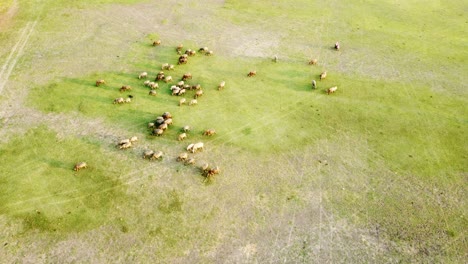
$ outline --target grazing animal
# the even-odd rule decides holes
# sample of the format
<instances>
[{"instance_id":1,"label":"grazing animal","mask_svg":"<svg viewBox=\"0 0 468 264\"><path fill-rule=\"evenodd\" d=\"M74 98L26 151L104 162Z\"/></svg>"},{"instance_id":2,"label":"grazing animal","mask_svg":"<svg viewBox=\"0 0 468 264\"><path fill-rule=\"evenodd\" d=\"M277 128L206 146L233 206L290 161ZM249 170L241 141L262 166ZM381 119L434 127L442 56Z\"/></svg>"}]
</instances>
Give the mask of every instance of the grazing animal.
<instances>
[{"instance_id":1,"label":"grazing animal","mask_svg":"<svg viewBox=\"0 0 468 264\"><path fill-rule=\"evenodd\" d=\"M155 121L156 124L158 125L163 124L165 119L163 117L159 116L158 116Z\"/></svg>"},{"instance_id":2,"label":"grazing animal","mask_svg":"<svg viewBox=\"0 0 468 264\"><path fill-rule=\"evenodd\" d=\"M121 144L119 147L119 149L127 149L131 147L132 147L132 143L130 142L126 142L128 143Z\"/></svg>"},{"instance_id":3,"label":"grazing animal","mask_svg":"<svg viewBox=\"0 0 468 264\"><path fill-rule=\"evenodd\" d=\"M203 90L199 89L201 90L198 90L195 92L194 99L196 99L201 96L203 95Z\"/></svg>"},{"instance_id":4,"label":"grazing animal","mask_svg":"<svg viewBox=\"0 0 468 264\"><path fill-rule=\"evenodd\" d=\"M185 163L185 165L191 165L195 164L195 159L193 158L188 159Z\"/></svg>"},{"instance_id":5,"label":"grazing animal","mask_svg":"<svg viewBox=\"0 0 468 264\"><path fill-rule=\"evenodd\" d=\"M209 169L209 164L207 163L203 163L205 164L200 167L200 168L203 174L207 172Z\"/></svg>"},{"instance_id":6,"label":"grazing animal","mask_svg":"<svg viewBox=\"0 0 468 264\"><path fill-rule=\"evenodd\" d=\"M144 83L145 86L149 86L151 82L149 81L151 80L146 80Z\"/></svg>"},{"instance_id":7,"label":"grazing animal","mask_svg":"<svg viewBox=\"0 0 468 264\"><path fill-rule=\"evenodd\" d=\"M182 130L182 131L187 132L191 130L190 126L187 125L183 127Z\"/></svg>"},{"instance_id":8,"label":"grazing animal","mask_svg":"<svg viewBox=\"0 0 468 264\"><path fill-rule=\"evenodd\" d=\"M190 53L193 51L191 49L187 49L185 52L185 54L189 55L190 57Z\"/></svg>"},{"instance_id":9,"label":"grazing animal","mask_svg":"<svg viewBox=\"0 0 468 264\"><path fill-rule=\"evenodd\" d=\"M322 80L326 78L327 76L327 72L325 71L326 72L322 72L320 75L320 80Z\"/></svg>"},{"instance_id":10,"label":"grazing animal","mask_svg":"<svg viewBox=\"0 0 468 264\"><path fill-rule=\"evenodd\" d=\"M182 81L185 81L189 79L192 79L192 74L190 73L185 73L182 78Z\"/></svg>"},{"instance_id":11,"label":"grazing animal","mask_svg":"<svg viewBox=\"0 0 468 264\"><path fill-rule=\"evenodd\" d=\"M169 126L165 123L162 124L157 127L162 130L166 130L168 127Z\"/></svg>"},{"instance_id":12,"label":"grazing animal","mask_svg":"<svg viewBox=\"0 0 468 264\"><path fill-rule=\"evenodd\" d=\"M185 94L186 92L186 90L184 89L180 89L180 90L177 95L179 96Z\"/></svg>"},{"instance_id":13,"label":"grazing animal","mask_svg":"<svg viewBox=\"0 0 468 264\"><path fill-rule=\"evenodd\" d=\"M153 89L149 91L149 95L154 96L158 95L157 94L156 90L153 90Z\"/></svg>"},{"instance_id":14,"label":"grazing animal","mask_svg":"<svg viewBox=\"0 0 468 264\"><path fill-rule=\"evenodd\" d=\"M119 90L121 92L123 92L131 90L131 86L127 85L122 86Z\"/></svg>"},{"instance_id":15,"label":"grazing animal","mask_svg":"<svg viewBox=\"0 0 468 264\"><path fill-rule=\"evenodd\" d=\"M197 99L193 99L189 102L189 106L193 105L197 105L198 101L197 103Z\"/></svg>"},{"instance_id":16,"label":"grazing animal","mask_svg":"<svg viewBox=\"0 0 468 264\"><path fill-rule=\"evenodd\" d=\"M153 89L158 89L159 88L159 84L154 82L151 82L150 84L150 88Z\"/></svg>"},{"instance_id":17,"label":"grazing animal","mask_svg":"<svg viewBox=\"0 0 468 264\"><path fill-rule=\"evenodd\" d=\"M164 80L165 76L163 71L162 71L158 73L156 79L155 77L155 81L159 81Z\"/></svg>"},{"instance_id":18,"label":"grazing animal","mask_svg":"<svg viewBox=\"0 0 468 264\"><path fill-rule=\"evenodd\" d=\"M335 47L335 51L336 49L337 51L340 50L340 45L338 41L335 43L334 49Z\"/></svg>"},{"instance_id":19,"label":"grazing animal","mask_svg":"<svg viewBox=\"0 0 468 264\"><path fill-rule=\"evenodd\" d=\"M148 128L154 128L155 127L155 123L151 122L149 123L148 124Z\"/></svg>"},{"instance_id":20,"label":"grazing animal","mask_svg":"<svg viewBox=\"0 0 468 264\"><path fill-rule=\"evenodd\" d=\"M164 120L164 124L167 124L169 126L173 124L173 122L172 118L166 118L168 119Z\"/></svg>"},{"instance_id":21,"label":"grazing animal","mask_svg":"<svg viewBox=\"0 0 468 264\"><path fill-rule=\"evenodd\" d=\"M162 63L161 69L164 70L168 70L169 68L169 63L164 63L163 65Z\"/></svg>"},{"instance_id":22,"label":"grazing animal","mask_svg":"<svg viewBox=\"0 0 468 264\"><path fill-rule=\"evenodd\" d=\"M183 47L183 44L179 44L176 48L176 51L181 51Z\"/></svg>"},{"instance_id":23,"label":"grazing animal","mask_svg":"<svg viewBox=\"0 0 468 264\"><path fill-rule=\"evenodd\" d=\"M162 115L162 116L165 120L171 118L172 118L172 116L170 112L164 112Z\"/></svg>"},{"instance_id":24,"label":"grazing animal","mask_svg":"<svg viewBox=\"0 0 468 264\"><path fill-rule=\"evenodd\" d=\"M204 131L203 134L203 135L210 136L211 136L217 133L216 132L214 129L208 129Z\"/></svg>"},{"instance_id":25,"label":"grazing animal","mask_svg":"<svg viewBox=\"0 0 468 264\"><path fill-rule=\"evenodd\" d=\"M168 70L174 70L174 68L175 66L171 64L168 66Z\"/></svg>"},{"instance_id":26,"label":"grazing animal","mask_svg":"<svg viewBox=\"0 0 468 264\"><path fill-rule=\"evenodd\" d=\"M182 141L187 138L187 134L185 133L181 133L178 137L178 141Z\"/></svg>"},{"instance_id":27,"label":"grazing animal","mask_svg":"<svg viewBox=\"0 0 468 264\"><path fill-rule=\"evenodd\" d=\"M195 50L191 50L188 54L190 56L195 56L196 55L196 51Z\"/></svg>"},{"instance_id":28,"label":"grazing animal","mask_svg":"<svg viewBox=\"0 0 468 264\"><path fill-rule=\"evenodd\" d=\"M177 87L182 88L184 85L185 84L183 80L181 81L180 81L177 83Z\"/></svg>"},{"instance_id":29,"label":"grazing animal","mask_svg":"<svg viewBox=\"0 0 468 264\"><path fill-rule=\"evenodd\" d=\"M186 99L185 98L181 98L179 101L179 106L181 106L181 105L186 103Z\"/></svg>"},{"instance_id":30,"label":"grazing animal","mask_svg":"<svg viewBox=\"0 0 468 264\"><path fill-rule=\"evenodd\" d=\"M191 143L193 144L189 144L186 149L188 151L192 151L193 147L195 144Z\"/></svg>"},{"instance_id":31,"label":"grazing animal","mask_svg":"<svg viewBox=\"0 0 468 264\"><path fill-rule=\"evenodd\" d=\"M125 103L131 103L132 99L130 98L126 98L125 101Z\"/></svg>"},{"instance_id":32,"label":"grazing animal","mask_svg":"<svg viewBox=\"0 0 468 264\"><path fill-rule=\"evenodd\" d=\"M128 140L133 143L134 142L138 141L138 137L137 136L133 136Z\"/></svg>"},{"instance_id":33,"label":"grazing animal","mask_svg":"<svg viewBox=\"0 0 468 264\"><path fill-rule=\"evenodd\" d=\"M188 60L187 57L182 56L180 57L179 57L178 62L179 66L181 64L186 64Z\"/></svg>"},{"instance_id":34,"label":"grazing animal","mask_svg":"<svg viewBox=\"0 0 468 264\"><path fill-rule=\"evenodd\" d=\"M219 174L220 170L218 166L215 168L211 168L206 170L206 172L205 176L208 178L213 176L217 174Z\"/></svg>"},{"instance_id":35,"label":"grazing animal","mask_svg":"<svg viewBox=\"0 0 468 264\"><path fill-rule=\"evenodd\" d=\"M139 76L138 78L140 79L145 78L147 78L148 74L147 72L142 72Z\"/></svg>"},{"instance_id":36,"label":"grazing animal","mask_svg":"<svg viewBox=\"0 0 468 264\"><path fill-rule=\"evenodd\" d=\"M143 154L143 159L147 159L147 158L149 159L153 156L154 152L153 150L146 150Z\"/></svg>"},{"instance_id":37,"label":"grazing animal","mask_svg":"<svg viewBox=\"0 0 468 264\"><path fill-rule=\"evenodd\" d=\"M213 51L209 50L211 51L208 51L204 54L207 56L212 56L213 55Z\"/></svg>"},{"instance_id":38,"label":"grazing animal","mask_svg":"<svg viewBox=\"0 0 468 264\"><path fill-rule=\"evenodd\" d=\"M250 71L247 76L250 77L256 76L256 71Z\"/></svg>"},{"instance_id":39,"label":"grazing animal","mask_svg":"<svg viewBox=\"0 0 468 264\"><path fill-rule=\"evenodd\" d=\"M73 169L74 171L78 171L82 169L87 168L87 163L85 162L77 162L79 163L75 164Z\"/></svg>"},{"instance_id":40,"label":"grazing animal","mask_svg":"<svg viewBox=\"0 0 468 264\"><path fill-rule=\"evenodd\" d=\"M124 139L120 141L119 141L118 145L123 145L128 143L131 142L130 139Z\"/></svg>"},{"instance_id":41,"label":"grazing animal","mask_svg":"<svg viewBox=\"0 0 468 264\"><path fill-rule=\"evenodd\" d=\"M194 90L200 90L201 89L201 85L199 84L191 86L191 89Z\"/></svg>"},{"instance_id":42,"label":"grazing animal","mask_svg":"<svg viewBox=\"0 0 468 264\"><path fill-rule=\"evenodd\" d=\"M99 87L101 85L106 84L105 80L101 79L102 80L97 80L96 82L96 86Z\"/></svg>"},{"instance_id":43,"label":"grazing animal","mask_svg":"<svg viewBox=\"0 0 468 264\"><path fill-rule=\"evenodd\" d=\"M332 87L328 89L327 88L327 93L328 95L335 92L336 91L338 87L337 86L333 86L335 87Z\"/></svg>"},{"instance_id":44,"label":"grazing animal","mask_svg":"<svg viewBox=\"0 0 468 264\"><path fill-rule=\"evenodd\" d=\"M155 46L159 46L161 44L161 40L157 40L155 41L154 41L152 45Z\"/></svg>"},{"instance_id":45,"label":"grazing animal","mask_svg":"<svg viewBox=\"0 0 468 264\"><path fill-rule=\"evenodd\" d=\"M151 155L150 160L159 159L161 159L163 156L163 152L161 151L157 151L159 152L154 152L152 156Z\"/></svg>"},{"instance_id":46,"label":"grazing animal","mask_svg":"<svg viewBox=\"0 0 468 264\"><path fill-rule=\"evenodd\" d=\"M218 90L220 90L224 88L225 86L225 81L222 81L218 86Z\"/></svg>"},{"instance_id":47,"label":"grazing animal","mask_svg":"<svg viewBox=\"0 0 468 264\"><path fill-rule=\"evenodd\" d=\"M155 129L154 129L152 134L158 136L159 136L163 135L164 131L164 130L157 128Z\"/></svg>"},{"instance_id":48,"label":"grazing animal","mask_svg":"<svg viewBox=\"0 0 468 264\"><path fill-rule=\"evenodd\" d=\"M174 95L178 95L181 89L178 87L173 88L175 89L171 89L172 91L171 95L174 96Z\"/></svg>"},{"instance_id":49,"label":"grazing animal","mask_svg":"<svg viewBox=\"0 0 468 264\"><path fill-rule=\"evenodd\" d=\"M317 86L316 82L314 79L312 82L312 87L314 90Z\"/></svg>"},{"instance_id":50,"label":"grazing animal","mask_svg":"<svg viewBox=\"0 0 468 264\"><path fill-rule=\"evenodd\" d=\"M188 155L185 151L184 153L182 153L177 157L177 161L184 161L188 159Z\"/></svg>"},{"instance_id":51,"label":"grazing animal","mask_svg":"<svg viewBox=\"0 0 468 264\"><path fill-rule=\"evenodd\" d=\"M310 65L316 65L318 62L318 60L316 59L312 59L307 63Z\"/></svg>"},{"instance_id":52,"label":"grazing animal","mask_svg":"<svg viewBox=\"0 0 468 264\"><path fill-rule=\"evenodd\" d=\"M273 60L276 64L278 61L278 57L276 54L273 58Z\"/></svg>"},{"instance_id":53,"label":"grazing animal","mask_svg":"<svg viewBox=\"0 0 468 264\"><path fill-rule=\"evenodd\" d=\"M201 53L205 53L209 51L208 47L202 47L204 48L200 48L199 51Z\"/></svg>"},{"instance_id":54,"label":"grazing animal","mask_svg":"<svg viewBox=\"0 0 468 264\"><path fill-rule=\"evenodd\" d=\"M125 99L121 97L119 98L114 99L113 104L120 104L125 103Z\"/></svg>"},{"instance_id":55,"label":"grazing animal","mask_svg":"<svg viewBox=\"0 0 468 264\"><path fill-rule=\"evenodd\" d=\"M166 78L165 76L164 82L166 82L167 83L172 81L172 77L171 76L167 76Z\"/></svg>"},{"instance_id":56,"label":"grazing animal","mask_svg":"<svg viewBox=\"0 0 468 264\"><path fill-rule=\"evenodd\" d=\"M192 148L191 150L193 154L194 153L198 151L203 151L204 149L204 143L200 142L196 143L195 143Z\"/></svg>"}]
</instances>

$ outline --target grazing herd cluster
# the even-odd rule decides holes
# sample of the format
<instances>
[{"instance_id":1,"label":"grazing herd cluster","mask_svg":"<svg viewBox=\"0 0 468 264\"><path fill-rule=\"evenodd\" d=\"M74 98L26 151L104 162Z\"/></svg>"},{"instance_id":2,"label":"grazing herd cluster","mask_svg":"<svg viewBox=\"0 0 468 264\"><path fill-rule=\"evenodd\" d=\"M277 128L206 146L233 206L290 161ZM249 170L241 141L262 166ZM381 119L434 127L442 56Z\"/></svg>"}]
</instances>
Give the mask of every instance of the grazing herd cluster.
<instances>
[{"instance_id":1,"label":"grazing herd cluster","mask_svg":"<svg viewBox=\"0 0 468 264\"><path fill-rule=\"evenodd\" d=\"M180 96L184 95L189 91L194 91L193 98L188 103L190 107L198 104L197 100L204 94L200 84L189 84L188 81L192 79L192 73L186 72L176 84L170 86L171 96ZM138 79L145 79L143 85L150 88L149 95L156 96L159 88L159 82L172 83L173 79L171 75L166 75L164 71L171 71L175 69L174 64L163 63L160 70L153 81L145 80L149 78L148 72L142 72L138 75ZM152 136L162 136L165 132L173 123L173 116L168 112L164 112L161 116L157 116L155 120L151 121L148 125ZM188 154L194 154L204 150L204 142L190 143L186 148L186 152L181 153L176 159L177 162L182 162L186 165L195 165L195 158ZM177 62L178 65L187 64L189 59L197 54L197 51L190 49L183 51L183 45L181 44L176 47L176 51L179 56ZM219 166L211 167L206 163L199 167L202 175L209 179L220 172ZM150 160L158 160L163 158L163 152L148 149L143 152L143 158ZM135 135L133 137L119 141L117 145L118 149L127 149L132 147L138 139ZM177 141L184 141L187 137L191 129L187 124L181 130L177 137ZM129 94L127 98L121 97L115 98L113 102L115 104L131 103L133 96ZM198 49L198 53L207 56L212 56L214 52L205 47ZM87 168L87 162L78 162L72 170L77 171ZM208 129L201 133L205 136L212 136L216 134L215 129ZM119 88L120 92L132 91L132 87L128 85L124 85ZM331 94L337 91L338 87L334 86L326 90L327 94ZM309 60L308 65L318 65L318 60L315 58ZM95 82L96 86L106 85L106 81L101 79ZM219 91L225 88L225 81L221 81L217 88ZM325 71L319 75L320 81L324 80L327 76L327 72ZM186 98L180 98L178 105L181 106L187 103ZM246 77L254 77L258 73L254 70L248 73ZM157 40L152 43L153 47L161 45L161 41ZM312 79L312 89L317 89L317 82ZM340 45L337 41L334 46L335 50L340 51ZM278 63L278 56L274 55L273 61Z\"/></svg>"}]
</instances>

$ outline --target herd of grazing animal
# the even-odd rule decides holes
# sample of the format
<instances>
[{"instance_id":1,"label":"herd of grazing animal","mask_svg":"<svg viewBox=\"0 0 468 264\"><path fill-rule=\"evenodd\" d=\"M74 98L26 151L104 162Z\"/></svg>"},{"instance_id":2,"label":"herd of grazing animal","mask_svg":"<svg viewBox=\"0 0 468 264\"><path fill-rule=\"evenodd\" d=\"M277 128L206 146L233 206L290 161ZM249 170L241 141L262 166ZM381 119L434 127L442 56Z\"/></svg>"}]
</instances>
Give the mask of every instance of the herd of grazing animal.
<instances>
[{"instance_id":1,"label":"herd of grazing animal","mask_svg":"<svg viewBox=\"0 0 468 264\"><path fill-rule=\"evenodd\" d=\"M186 84L185 82L192 79L192 73L185 73L177 84L170 87L172 95L180 96L185 94L187 90L195 90L194 98L189 101L188 105L192 106L198 104L197 99L204 94L200 84L192 85ZM153 136L162 136L164 133L173 123L172 116L169 112L165 112L147 125L150 128ZM144 85L150 88L149 95L153 96L157 95L156 89L159 89L159 80L169 84L173 81L172 76L165 76L164 70L172 71L175 67L173 64L165 63L161 67L162 71L158 72L154 82L147 80L144 81ZM178 162L182 162L186 165L195 165L195 158L189 157L189 153L193 154L204 150L204 142L190 143L186 148L186 152L181 153L176 159ZM181 44L176 47L177 54L180 55L177 64L179 65L188 63L188 58L198 54L195 50L188 49L182 54L183 45ZM215 175L220 173L219 166L211 167L206 163L199 167L202 175L207 179L211 179ZM163 155L163 151L156 151L148 149L143 152L143 159L156 160L162 159ZM135 135L131 138L120 140L116 146L120 149L128 149L132 147L138 139ZM187 137L187 133L191 130L189 126L184 126L181 133L177 137L177 141L184 141ZM131 103L133 96L129 94L128 98L118 97L112 103L117 104ZM74 165L73 171L78 171L82 169L86 169L88 166L86 162L79 162ZM214 52L205 47L198 49L198 53L208 56L212 56ZM205 136L212 136L216 134L215 129L208 129L201 133ZM132 90L131 86L124 85L119 88L120 93ZM337 85L327 89L326 92L329 95L336 92L338 88ZM148 72L142 72L138 75L138 79L148 79ZM105 80L100 79L95 82L96 87L107 84ZM309 60L308 65L318 65L318 60L315 58ZM327 76L327 72L325 71L318 76L322 82ZM254 69L247 74L248 77L253 77L258 74ZM226 83L223 81L218 84L218 90L224 89ZM161 45L161 40L157 40L152 43L153 47ZM184 98L179 99L179 107L188 101ZM340 51L340 45L337 41L334 46L335 50ZM312 79L312 88L317 89L317 82ZM278 63L278 56L274 55L273 61Z\"/></svg>"}]
</instances>

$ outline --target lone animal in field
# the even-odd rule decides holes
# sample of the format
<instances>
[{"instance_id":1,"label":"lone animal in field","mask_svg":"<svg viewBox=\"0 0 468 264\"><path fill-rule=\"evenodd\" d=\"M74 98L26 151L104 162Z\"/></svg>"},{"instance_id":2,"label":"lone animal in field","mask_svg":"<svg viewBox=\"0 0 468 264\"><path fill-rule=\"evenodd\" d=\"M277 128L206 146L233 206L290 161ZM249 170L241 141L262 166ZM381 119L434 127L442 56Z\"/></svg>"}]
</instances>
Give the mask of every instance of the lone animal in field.
<instances>
[{"instance_id":1,"label":"lone animal in field","mask_svg":"<svg viewBox=\"0 0 468 264\"><path fill-rule=\"evenodd\" d=\"M114 99L113 104L121 104L125 103L125 99L121 97L119 98Z\"/></svg>"},{"instance_id":2,"label":"lone animal in field","mask_svg":"<svg viewBox=\"0 0 468 264\"><path fill-rule=\"evenodd\" d=\"M335 92L336 91L338 87L337 86L333 86L335 87L332 87L328 89L327 88L327 93L328 95Z\"/></svg>"},{"instance_id":3,"label":"lone animal in field","mask_svg":"<svg viewBox=\"0 0 468 264\"><path fill-rule=\"evenodd\" d=\"M318 60L316 59L312 59L307 63L310 65L316 65L318 62Z\"/></svg>"},{"instance_id":4,"label":"lone animal in field","mask_svg":"<svg viewBox=\"0 0 468 264\"><path fill-rule=\"evenodd\" d=\"M277 63L278 61L278 57L276 54L273 58L273 62Z\"/></svg>"},{"instance_id":5,"label":"lone animal in field","mask_svg":"<svg viewBox=\"0 0 468 264\"><path fill-rule=\"evenodd\" d=\"M250 77L256 76L256 71L250 71L247 76Z\"/></svg>"},{"instance_id":6,"label":"lone animal in field","mask_svg":"<svg viewBox=\"0 0 468 264\"><path fill-rule=\"evenodd\" d=\"M163 135L164 131L164 130L157 128L153 130L152 134L156 136L160 136Z\"/></svg>"},{"instance_id":7,"label":"lone animal in field","mask_svg":"<svg viewBox=\"0 0 468 264\"><path fill-rule=\"evenodd\" d=\"M197 99L193 99L189 102L189 106L196 105L197 105L198 101L197 103Z\"/></svg>"},{"instance_id":8,"label":"lone animal in field","mask_svg":"<svg viewBox=\"0 0 468 264\"><path fill-rule=\"evenodd\" d=\"M154 153L154 151L152 150L146 150L143 154L143 159L148 159L146 158L150 159Z\"/></svg>"},{"instance_id":9,"label":"lone animal in field","mask_svg":"<svg viewBox=\"0 0 468 264\"><path fill-rule=\"evenodd\" d=\"M338 41L335 43L335 47L334 45L335 50L339 51L340 49L340 45Z\"/></svg>"},{"instance_id":10,"label":"lone animal in field","mask_svg":"<svg viewBox=\"0 0 468 264\"><path fill-rule=\"evenodd\" d=\"M225 86L225 81L222 81L218 86L218 90L220 90L224 88Z\"/></svg>"},{"instance_id":11,"label":"lone animal in field","mask_svg":"<svg viewBox=\"0 0 468 264\"><path fill-rule=\"evenodd\" d=\"M98 80L96 81L96 85L98 88L101 84L102 85L106 84L105 80L101 79L102 80Z\"/></svg>"},{"instance_id":12,"label":"lone animal in field","mask_svg":"<svg viewBox=\"0 0 468 264\"><path fill-rule=\"evenodd\" d=\"M177 161L184 161L188 159L188 154L185 152L178 155L180 156L177 157Z\"/></svg>"},{"instance_id":13,"label":"lone animal in field","mask_svg":"<svg viewBox=\"0 0 468 264\"><path fill-rule=\"evenodd\" d=\"M154 152L152 156L151 155L150 160L159 159L161 159L163 156L163 152L161 151L156 151L158 152Z\"/></svg>"},{"instance_id":14,"label":"lone animal in field","mask_svg":"<svg viewBox=\"0 0 468 264\"><path fill-rule=\"evenodd\" d=\"M185 98L181 98L179 101L179 106L180 106L186 103L186 99Z\"/></svg>"},{"instance_id":15,"label":"lone animal in field","mask_svg":"<svg viewBox=\"0 0 468 264\"><path fill-rule=\"evenodd\" d=\"M182 81L185 81L189 79L192 79L192 74L190 73L185 73L182 78Z\"/></svg>"},{"instance_id":16,"label":"lone animal in field","mask_svg":"<svg viewBox=\"0 0 468 264\"><path fill-rule=\"evenodd\" d=\"M184 132L189 132L191 130L190 126L187 125L183 127L182 130Z\"/></svg>"},{"instance_id":17,"label":"lone animal in field","mask_svg":"<svg viewBox=\"0 0 468 264\"><path fill-rule=\"evenodd\" d=\"M214 129L208 129L204 131L203 134L203 135L210 136L211 136L217 133L216 132Z\"/></svg>"},{"instance_id":18,"label":"lone animal in field","mask_svg":"<svg viewBox=\"0 0 468 264\"><path fill-rule=\"evenodd\" d=\"M325 71L326 72L322 72L320 75L320 80L322 80L326 78L327 76L327 72Z\"/></svg>"},{"instance_id":19,"label":"lone animal in field","mask_svg":"<svg viewBox=\"0 0 468 264\"><path fill-rule=\"evenodd\" d=\"M139 79L146 78L147 78L148 74L147 72L143 72L139 74L141 75L138 76Z\"/></svg>"},{"instance_id":20,"label":"lone animal in field","mask_svg":"<svg viewBox=\"0 0 468 264\"><path fill-rule=\"evenodd\" d=\"M159 46L161 44L161 40L157 40L153 42L152 45L155 46Z\"/></svg>"},{"instance_id":21,"label":"lone animal in field","mask_svg":"<svg viewBox=\"0 0 468 264\"><path fill-rule=\"evenodd\" d=\"M316 81L314 80L312 80L312 87L314 90L317 86Z\"/></svg>"},{"instance_id":22,"label":"lone animal in field","mask_svg":"<svg viewBox=\"0 0 468 264\"><path fill-rule=\"evenodd\" d=\"M77 162L79 163L75 164L73 169L74 171L78 171L82 169L87 168L87 163L85 162Z\"/></svg>"},{"instance_id":23,"label":"lone animal in field","mask_svg":"<svg viewBox=\"0 0 468 264\"><path fill-rule=\"evenodd\" d=\"M152 96L156 96L157 94L156 90L153 90L153 89L149 91L149 95Z\"/></svg>"},{"instance_id":24,"label":"lone animal in field","mask_svg":"<svg viewBox=\"0 0 468 264\"><path fill-rule=\"evenodd\" d=\"M172 77L171 76L167 76L166 78L165 76L164 82L166 82L167 83L172 81Z\"/></svg>"},{"instance_id":25,"label":"lone animal in field","mask_svg":"<svg viewBox=\"0 0 468 264\"><path fill-rule=\"evenodd\" d=\"M203 90L199 89L201 90L198 90L195 92L194 99L196 99L201 96L203 95Z\"/></svg>"},{"instance_id":26,"label":"lone animal in field","mask_svg":"<svg viewBox=\"0 0 468 264\"><path fill-rule=\"evenodd\" d=\"M180 133L182 134L178 135L178 141L182 141L187 138L187 134L185 133Z\"/></svg>"},{"instance_id":27,"label":"lone animal in field","mask_svg":"<svg viewBox=\"0 0 468 264\"><path fill-rule=\"evenodd\" d=\"M131 90L131 86L127 85L123 85L119 90L121 92L123 92Z\"/></svg>"}]
</instances>

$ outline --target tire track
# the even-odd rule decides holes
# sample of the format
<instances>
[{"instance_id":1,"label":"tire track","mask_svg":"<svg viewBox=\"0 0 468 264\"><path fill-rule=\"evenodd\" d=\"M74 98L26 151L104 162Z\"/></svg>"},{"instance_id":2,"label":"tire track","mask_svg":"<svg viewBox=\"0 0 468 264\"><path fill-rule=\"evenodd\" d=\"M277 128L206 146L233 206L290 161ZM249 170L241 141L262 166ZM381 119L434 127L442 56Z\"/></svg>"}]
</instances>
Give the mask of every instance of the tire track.
<instances>
[{"instance_id":1,"label":"tire track","mask_svg":"<svg viewBox=\"0 0 468 264\"><path fill-rule=\"evenodd\" d=\"M25 47L28 42L30 37L34 31L36 25L38 20L32 22L28 22L21 32L20 38L12 49L6 61L2 67L0 74L0 95L4 88L7 83L12 72L15 67L18 60L22 55Z\"/></svg>"}]
</instances>

